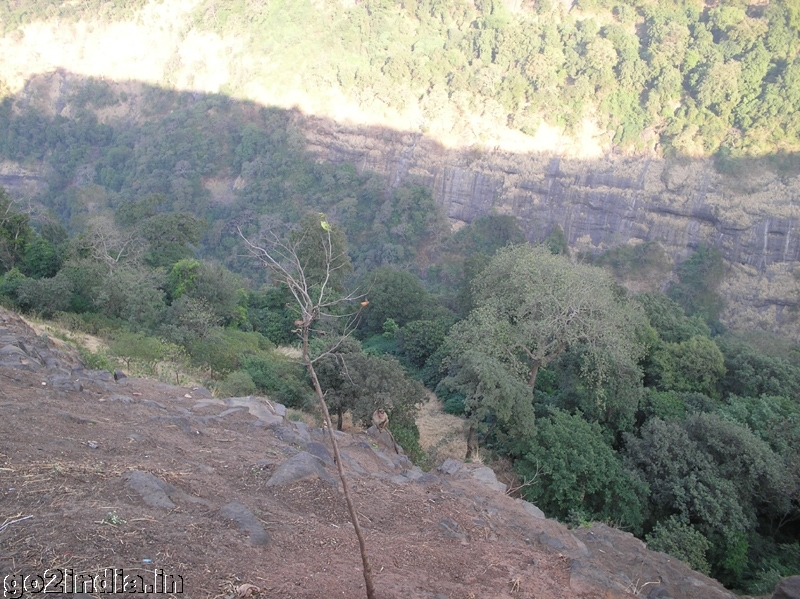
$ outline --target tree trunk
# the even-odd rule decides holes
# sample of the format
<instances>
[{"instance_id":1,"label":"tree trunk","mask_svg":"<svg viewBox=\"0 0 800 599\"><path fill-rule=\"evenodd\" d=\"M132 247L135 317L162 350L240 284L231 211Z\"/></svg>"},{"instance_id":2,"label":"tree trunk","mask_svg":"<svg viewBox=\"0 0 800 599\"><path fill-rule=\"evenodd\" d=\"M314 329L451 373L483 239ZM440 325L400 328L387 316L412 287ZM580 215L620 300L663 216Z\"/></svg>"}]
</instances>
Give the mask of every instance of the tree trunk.
<instances>
[{"instance_id":1,"label":"tree trunk","mask_svg":"<svg viewBox=\"0 0 800 599\"><path fill-rule=\"evenodd\" d=\"M355 507L350 494L349 487L344 471L328 408L319 382L308 352L308 324L303 329L303 359L311 377L316 394L326 422L334 454L334 458L342 484L344 494L349 514L358 540L362 561L367 599L375 599L375 593L370 562L369 561L364 538L360 525Z\"/></svg>"},{"instance_id":2,"label":"tree trunk","mask_svg":"<svg viewBox=\"0 0 800 599\"><path fill-rule=\"evenodd\" d=\"M538 375L538 371L541 365L541 360L534 360L531 365L529 377L529 385L532 391L535 387L536 380Z\"/></svg>"},{"instance_id":3,"label":"tree trunk","mask_svg":"<svg viewBox=\"0 0 800 599\"><path fill-rule=\"evenodd\" d=\"M343 411L341 407L337 408L337 429L338 431L342 431L343 427Z\"/></svg>"},{"instance_id":4,"label":"tree trunk","mask_svg":"<svg viewBox=\"0 0 800 599\"><path fill-rule=\"evenodd\" d=\"M467 450L465 460L470 460L475 454L477 450L475 439L474 426L470 424L467 437Z\"/></svg>"}]
</instances>

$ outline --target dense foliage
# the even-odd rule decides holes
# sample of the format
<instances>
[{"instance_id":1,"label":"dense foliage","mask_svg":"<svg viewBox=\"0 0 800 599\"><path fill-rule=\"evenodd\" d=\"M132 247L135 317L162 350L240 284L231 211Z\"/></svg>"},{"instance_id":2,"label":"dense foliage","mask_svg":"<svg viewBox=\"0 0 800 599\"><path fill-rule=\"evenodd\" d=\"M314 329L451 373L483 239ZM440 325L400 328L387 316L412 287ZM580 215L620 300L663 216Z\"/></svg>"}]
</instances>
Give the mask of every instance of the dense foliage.
<instances>
[{"instance_id":1,"label":"dense foliage","mask_svg":"<svg viewBox=\"0 0 800 599\"><path fill-rule=\"evenodd\" d=\"M207 0L196 9L197 24L227 34L250 33L248 52L258 55L267 51L275 68L263 75L267 84L300 71L306 74L308 93L334 87L355 98L375 98L398 110L417 103L427 122L456 120L451 110L470 110L477 106L484 114L500 115L514 128L533 134L542 120L575 128L585 116L595 117L614 134L614 142L624 146L644 146L647 131L666 148L690 154L719 152L722 161L740 152L761 154L781 148L795 150L800 132L798 115L800 92L800 9L790 0L756 4L727 0L710 5L692 0L661 2L654 0L579 0L570 4L541 0L513 13L503 0L455 1L415 0L401 3L373 0L344 5L338 2L271 2L258 7Z\"/></svg>"},{"instance_id":2,"label":"dense foliage","mask_svg":"<svg viewBox=\"0 0 800 599\"><path fill-rule=\"evenodd\" d=\"M314 278L321 222L329 223L343 252L337 290L359 285L366 296L357 335L319 363L333 409L362 421L379 402L390 410L399 441L410 447L417 441L412 414L425 395L413 376L437 391L449 411L468 417L482 445L513 460L520 476L531 482L524 493L548 513L574 524L598 518L628 528L649 542L738 589L767 594L778 577L800 573L800 352L789 344L723 330L717 287L726 273L718 251L702 246L677 268L677 280L666 293L628 294L611 279L646 280L672 268L658 243L620 248L575 265L558 227L540 246L528 246L515 218L489 214L450 236L445 218L424 186L391 187L384 178L349 165L320 162L308 152L289 112L253 107L219 95L184 94L145 87L142 120L99 122L94 111L131 101L100 80L76 82L65 116L41 113L8 97L0 105L0 157L24 164L44 164L44 187L25 212L0 190L0 301L106 337L110 355L146 373L178 377L182 364L197 367L222 394L264 393L290 406L304 406L310 391L305 371L276 347L296 341L292 296L242 251L238 230L249 236L267 223L302 236L301 257ZM502 115L511 126L532 134L542 119L574 128L589 113L615 132L617 145L638 147L652 134L669 152L717 154L719 168L730 168L736 155L795 149L800 133L800 9L786 0L750 5L730 0L707 6L692 1L578 0L571 12L543 0L530 11L511 15L503 2L367 2L274 2L252 5L205 2L197 6L197 24L233 34L247 29L251 51L269 51L280 73L316 72L316 81L399 108L418 100L426 119L450 118L440 108L448 104ZM9 26L46 17L74 18L100 5L23 1L0 5L0 19ZM118 18L139 4L103 3L106 18ZM236 188L211 196L214 179L237 180ZM333 340L319 333L315 346L321 353Z\"/></svg>"}]
</instances>

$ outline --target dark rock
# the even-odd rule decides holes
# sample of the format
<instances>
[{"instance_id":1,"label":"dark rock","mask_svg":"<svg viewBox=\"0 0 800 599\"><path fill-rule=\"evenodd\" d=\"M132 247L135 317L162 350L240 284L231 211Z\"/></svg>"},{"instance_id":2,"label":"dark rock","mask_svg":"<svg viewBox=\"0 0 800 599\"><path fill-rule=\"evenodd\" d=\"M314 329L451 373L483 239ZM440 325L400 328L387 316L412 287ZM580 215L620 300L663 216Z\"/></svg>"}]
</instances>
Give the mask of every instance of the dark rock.
<instances>
[{"instance_id":1,"label":"dark rock","mask_svg":"<svg viewBox=\"0 0 800 599\"><path fill-rule=\"evenodd\" d=\"M438 484L442 482L438 476L428 473L426 473L416 479L415 478L415 482L421 485L425 485L429 484L434 483Z\"/></svg>"},{"instance_id":2,"label":"dark rock","mask_svg":"<svg viewBox=\"0 0 800 599\"><path fill-rule=\"evenodd\" d=\"M436 469L444 474L453 475L459 471L464 465L464 463L460 461L453 458L448 458Z\"/></svg>"},{"instance_id":3,"label":"dark rock","mask_svg":"<svg viewBox=\"0 0 800 599\"><path fill-rule=\"evenodd\" d=\"M516 500L523 508L527 514L537 519L545 519L545 514L535 505L521 499Z\"/></svg>"},{"instance_id":4,"label":"dark rock","mask_svg":"<svg viewBox=\"0 0 800 599\"><path fill-rule=\"evenodd\" d=\"M776 587L771 599L800 599L800 576L793 576L781 580Z\"/></svg>"},{"instance_id":5,"label":"dark rock","mask_svg":"<svg viewBox=\"0 0 800 599\"><path fill-rule=\"evenodd\" d=\"M135 401L132 397L125 395L118 394L114 394L109 397L109 401L115 402L119 402L125 404L129 404Z\"/></svg>"},{"instance_id":6,"label":"dark rock","mask_svg":"<svg viewBox=\"0 0 800 599\"><path fill-rule=\"evenodd\" d=\"M365 475L369 474L365 468L363 468L359 462L344 451L340 450L340 456L342 459L344 465L358 474Z\"/></svg>"},{"instance_id":7,"label":"dark rock","mask_svg":"<svg viewBox=\"0 0 800 599\"><path fill-rule=\"evenodd\" d=\"M631 596L622 584L612 579L591 562L581 559L573 559L570 565L570 576L569 585L571 590L580 595L593 593L602 588L605 592L604 598L613 599Z\"/></svg>"},{"instance_id":8,"label":"dark rock","mask_svg":"<svg viewBox=\"0 0 800 599\"><path fill-rule=\"evenodd\" d=\"M470 469L470 474L474 479L491 488L504 494L506 490L506 485L497 480L496 475L492 469L484 466Z\"/></svg>"},{"instance_id":9,"label":"dark rock","mask_svg":"<svg viewBox=\"0 0 800 599\"><path fill-rule=\"evenodd\" d=\"M106 382L112 382L114 379L113 374L106 370L89 370L84 373L86 377L92 380Z\"/></svg>"},{"instance_id":10,"label":"dark rock","mask_svg":"<svg viewBox=\"0 0 800 599\"><path fill-rule=\"evenodd\" d=\"M542 533L539 538L539 542L560 551L565 549L566 545L558 538L551 537L546 533Z\"/></svg>"},{"instance_id":11,"label":"dark rock","mask_svg":"<svg viewBox=\"0 0 800 599\"><path fill-rule=\"evenodd\" d=\"M153 400L143 400L140 402L144 405L155 407L162 410L167 410L167 407L163 404L157 401ZM132 397L130 401L135 401Z\"/></svg>"},{"instance_id":12,"label":"dark rock","mask_svg":"<svg viewBox=\"0 0 800 599\"><path fill-rule=\"evenodd\" d=\"M66 412L62 412L60 415L67 420L79 424L94 424L94 421L88 418L82 417Z\"/></svg>"},{"instance_id":13,"label":"dark rock","mask_svg":"<svg viewBox=\"0 0 800 599\"><path fill-rule=\"evenodd\" d=\"M289 424L280 425L273 428L274 433L279 440L289 445L302 446L306 445L307 440L302 437L294 427Z\"/></svg>"},{"instance_id":14,"label":"dark rock","mask_svg":"<svg viewBox=\"0 0 800 599\"><path fill-rule=\"evenodd\" d=\"M379 429L374 425L367 430L367 433L376 440L378 444L382 446L390 452L398 454L404 453L401 447L396 442L391 432L387 429Z\"/></svg>"},{"instance_id":15,"label":"dark rock","mask_svg":"<svg viewBox=\"0 0 800 599\"><path fill-rule=\"evenodd\" d=\"M315 476L328 483L334 486L338 485L336 480L326 471L322 460L307 452L303 451L290 458L278 467L272 477L267 481L266 486L269 487L282 486L296 481Z\"/></svg>"},{"instance_id":16,"label":"dark rock","mask_svg":"<svg viewBox=\"0 0 800 599\"><path fill-rule=\"evenodd\" d=\"M175 508L175 501L183 501L202 505L208 508L214 507L209 501L190 495L149 473L141 471L134 470L125 473L122 478L127 481L125 486L137 492L149 506L171 510Z\"/></svg>"},{"instance_id":17,"label":"dark rock","mask_svg":"<svg viewBox=\"0 0 800 599\"><path fill-rule=\"evenodd\" d=\"M51 376L49 380L52 388L64 391L74 391L78 392L83 391L83 385L79 379L75 379L69 376L61 375Z\"/></svg>"},{"instance_id":18,"label":"dark rock","mask_svg":"<svg viewBox=\"0 0 800 599\"><path fill-rule=\"evenodd\" d=\"M466 534L457 522L449 518L445 518L438 523L438 527L443 531L443 537L466 541L468 538Z\"/></svg>"},{"instance_id":19,"label":"dark rock","mask_svg":"<svg viewBox=\"0 0 800 599\"><path fill-rule=\"evenodd\" d=\"M124 474L123 478L127 481L125 486L139 493L145 503L153 507L171 510L177 507L170 498L171 495L176 495L178 491L176 487L160 479L149 473L140 471L131 471Z\"/></svg>"},{"instance_id":20,"label":"dark rock","mask_svg":"<svg viewBox=\"0 0 800 599\"><path fill-rule=\"evenodd\" d=\"M123 371L119 370L115 370L113 374L113 376L114 380L118 382L127 379L127 377Z\"/></svg>"},{"instance_id":21,"label":"dark rock","mask_svg":"<svg viewBox=\"0 0 800 599\"><path fill-rule=\"evenodd\" d=\"M653 587L647 595L648 599L673 599L669 593L667 588L660 584Z\"/></svg>"},{"instance_id":22,"label":"dark rock","mask_svg":"<svg viewBox=\"0 0 800 599\"><path fill-rule=\"evenodd\" d=\"M241 530L248 533L250 538L250 543L255 546L264 546L270 543L270 536L261 523L245 505L238 501L232 501L221 508L220 513L225 518L235 521Z\"/></svg>"},{"instance_id":23,"label":"dark rock","mask_svg":"<svg viewBox=\"0 0 800 599\"><path fill-rule=\"evenodd\" d=\"M175 426L185 433L191 435L202 434L193 423L189 421L189 419L183 416L172 416L157 416L150 418L150 422L163 422Z\"/></svg>"},{"instance_id":24,"label":"dark rock","mask_svg":"<svg viewBox=\"0 0 800 599\"><path fill-rule=\"evenodd\" d=\"M322 460L325 464L334 465L334 461L327 448L321 443L312 441L306 444L306 451L312 455Z\"/></svg>"}]
</instances>

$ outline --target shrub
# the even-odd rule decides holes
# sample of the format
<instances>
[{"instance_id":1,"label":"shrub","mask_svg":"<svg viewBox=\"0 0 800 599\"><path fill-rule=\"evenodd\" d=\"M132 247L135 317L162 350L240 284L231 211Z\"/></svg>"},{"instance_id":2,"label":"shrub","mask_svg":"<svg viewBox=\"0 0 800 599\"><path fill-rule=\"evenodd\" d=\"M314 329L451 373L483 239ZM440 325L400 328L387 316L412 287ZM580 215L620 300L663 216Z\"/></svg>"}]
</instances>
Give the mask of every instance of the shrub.
<instances>
[{"instance_id":1,"label":"shrub","mask_svg":"<svg viewBox=\"0 0 800 599\"><path fill-rule=\"evenodd\" d=\"M254 394L257 390L256 385L248 372L241 370L230 373L222 382L216 384L216 395L222 397L240 397Z\"/></svg>"},{"instance_id":2,"label":"shrub","mask_svg":"<svg viewBox=\"0 0 800 599\"><path fill-rule=\"evenodd\" d=\"M666 553L684 562L693 569L708 575L710 571L710 567L706 559L706 553L712 545L705 536L690 525L685 523L673 515L667 520L658 523L646 538L649 549Z\"/></svg>"}]
</instances>

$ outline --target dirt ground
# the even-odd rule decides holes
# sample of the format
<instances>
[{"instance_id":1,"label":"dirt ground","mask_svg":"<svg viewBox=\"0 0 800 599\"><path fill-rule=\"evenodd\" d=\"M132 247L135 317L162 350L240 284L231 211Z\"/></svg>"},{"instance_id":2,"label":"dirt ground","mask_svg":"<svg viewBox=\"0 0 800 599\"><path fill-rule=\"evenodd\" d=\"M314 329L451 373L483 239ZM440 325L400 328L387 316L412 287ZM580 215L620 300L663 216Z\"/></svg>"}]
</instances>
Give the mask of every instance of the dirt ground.
<instances>
[{"instance_id":1,"label":"dirt ground","mask_svg":"<svg viewBox=\"0 0 800 599\"><path fill-rule=\"evenodd\" d=\"M140 574L149 585L158 572L182 578L184 597L232 597L245 582L257 586L262 597L317 598L365 596L358 549L339 488L315 477L279 487L265 486L271 475L298 448L279 439L282 428L268 427L245 410L223 410L214 404L198 407L198 389L173 387L150 380L129 379L121 383L84 380L82 391L54 389L46 372L0 366L0 575L5 580L57 582L58 572L95 577L109 568L121 568L126 576ZM362 472L351 472L351 485L366 536L379 597L568 597L569 564L556 553L528 545L524 526L512 533L500 527L490 509L481 513L480 502L434 476L429 484L394 484L388 480L392 474L378 457L365 458L363 435L342 435L344 450L355 456ZM184 492L171 510L150 506L125 484L124 473L134 471L150 473ZM255 546L236 523L220 514L220 508L236 499L250 509L270 536L267 545Z\"/></svg>"},{"instance_id":2,"label":"dirt ground","mask_svg":"<svg viewBox=\"0 0 800 599\"><path fill-rule=\"evenodd\" d=\"M331 455L327 431L282 417L282 407L262 398L213 398L204 388L176 387L145 379L115 380L108 372L84 370L76 357L31 329L16 316L0 309L0 573L6 597L37 596L43 585L63 596L71 593L70 583L93 582L92 596L102 597L116 583L116 590L147 591L144 595L200 598L269 597L293 599L365 598L360 556ZM380 446L375 437L355 429L336 434L371 561L377 599L604 599L645 596L661 587L673 599L733 598L721 586L666 555L650 552L633 536L602 525L574 531L544 517L534 506L507 496L491 469L450 459L426 474L404 457ZM420 424L427 447L437 446L436 427L448 430L433 400L424 409ZM287 479L284 475L293 463L307 470Z\"/></svg>"}]
</instances>

